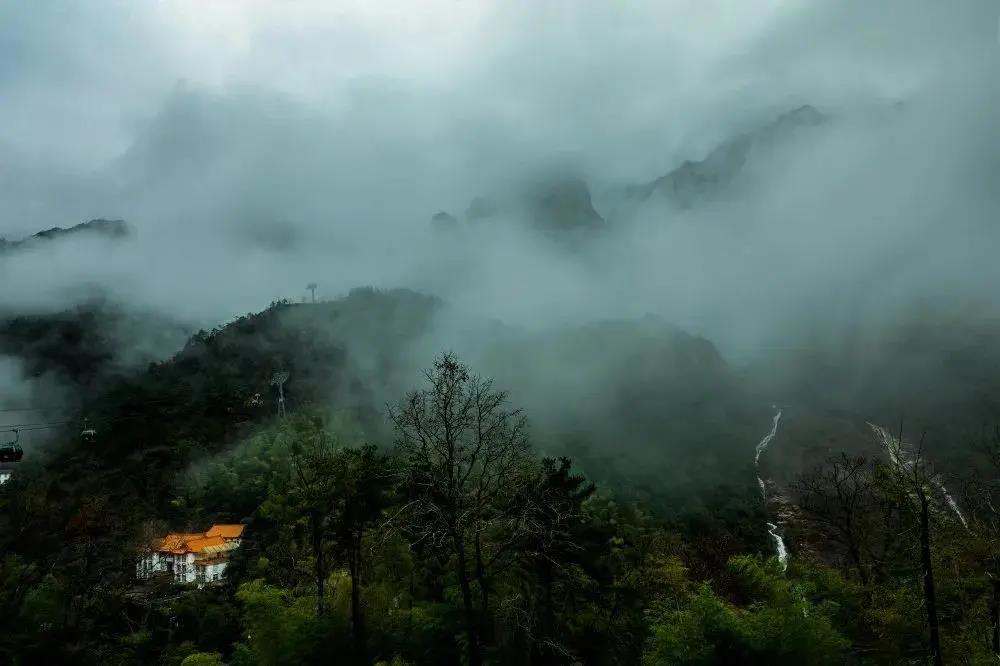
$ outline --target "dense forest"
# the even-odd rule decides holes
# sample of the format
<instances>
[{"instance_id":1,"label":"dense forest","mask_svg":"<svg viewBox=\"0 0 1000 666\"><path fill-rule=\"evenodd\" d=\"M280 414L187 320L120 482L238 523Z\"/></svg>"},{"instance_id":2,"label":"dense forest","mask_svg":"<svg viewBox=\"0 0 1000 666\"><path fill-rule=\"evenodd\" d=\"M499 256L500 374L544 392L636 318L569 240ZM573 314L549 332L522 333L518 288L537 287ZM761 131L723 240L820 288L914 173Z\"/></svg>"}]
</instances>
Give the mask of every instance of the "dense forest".
<instances>
[{"instance_id":1,"label":"dense forest","mask_svg":"<svg viewBox=\"0 0 1000 666\"><path fill-rule=\"evenodd\" d=\"M949 467L930 428L917 432L907 422L846 425L789 403L752 415L753 393L741 386L752 369L734 372L709 344L654 321L584 327L541 341L479 321L499 342L476 356L490 375L450 352L431 353L419 339L444 304L412 292L360 290L341 300L312 305L279 302L263 312L193 336L175 357L143 367L115 359L115 332L136 330L134 320L102 302L54 317L13 318L4 325L0 342L37 376L56 377L88 397L63 408L79 415L32 448L0 491L4 632L0 652L11 663L296 664L300 663L485 664L800 664L993 663L1000 648L1000 564L995 555L999 519L991 495L1000 479L1000 439L987 428L948 450ZM170 576L136 579L136 562L157 538L171 530L198 531L213 522L245 523L246 532L221 584L177 585ZM510 369L510 358L534 356L559 368L610 344L621 348L606 394L573 394L570 382L532 388ZM287 371L286 415L278 415L272 375ZM577 428L568 427L566 405L539 397L554 390L576 406ZM780 448L795 450L784 465L768 464ZM650 432L671 433L653 455ZM97 437L79 438L83 416Z\"/></svg>"}]
</instances>

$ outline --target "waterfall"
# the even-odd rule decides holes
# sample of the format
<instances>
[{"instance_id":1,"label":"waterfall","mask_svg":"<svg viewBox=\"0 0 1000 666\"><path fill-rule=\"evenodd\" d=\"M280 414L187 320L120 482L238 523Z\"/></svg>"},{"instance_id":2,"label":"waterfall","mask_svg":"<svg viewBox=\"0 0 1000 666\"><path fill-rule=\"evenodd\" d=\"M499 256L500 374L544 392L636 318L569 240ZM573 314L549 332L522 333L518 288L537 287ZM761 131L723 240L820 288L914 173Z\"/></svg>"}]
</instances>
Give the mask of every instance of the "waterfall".
<instances>
[{"instance_id":1,"label":"waterfall","mask_svg":"<svg viewBox=\"0 0 1000 666\"><path fill-rule=\"evenodd\" d=\"M775 436L782 413L779 408L773 418L772 428L761 440L757 445L755 449L755 453L754 462L755 466L759 464L759 460L761 455Z\"/></svg>"},{"instance_id":2,"label":"waterfall","mask_svg":"<svg viewBox=\"0 0 1000 666\"><path fill-rule=\"evenodd\" d=\"M757 479L766 508L767 497L766 484L760 475L759 464L760 457L776 435L778 427L782 414L781 410L772 405L776 412L773 418L771 430L762 438L755 448L754 464L757 472ZM788 554L787 549L776 524L767 521L766 525L769 535L774 539L777 556L783 571L787 569Z\"/></svg>"},{"instance_id":3,"label":"waterfall","mask_svg":"<svg viewBox=\"0 0 1000 666\"><path fill-rule=\"evenodd\" d=\"M787 569L787 565L788 555L786 547L782 538L777 532L777 525L767 521L768 532L773 538L775 542L776 552L779 562L782 566L783 571Z\"/></svg>"},{"instance_id":4,"label":"waterfall","mask_svg":"<svg viewBox=\"0 0 1000 666\"><path fill-rule=\"evenodd\" d=\"M912 472L917 463L922 463L919 457L915 459L908 457L904 443L891 434L888 429L870 422L869 426L885 449L893 466L908 473ZM940 478L940 475L934 475L929 481L939 492L948 506L955 514L964 527L968 530L968 524L957 503L948 492Z\"/></svg>"}]
</instances>

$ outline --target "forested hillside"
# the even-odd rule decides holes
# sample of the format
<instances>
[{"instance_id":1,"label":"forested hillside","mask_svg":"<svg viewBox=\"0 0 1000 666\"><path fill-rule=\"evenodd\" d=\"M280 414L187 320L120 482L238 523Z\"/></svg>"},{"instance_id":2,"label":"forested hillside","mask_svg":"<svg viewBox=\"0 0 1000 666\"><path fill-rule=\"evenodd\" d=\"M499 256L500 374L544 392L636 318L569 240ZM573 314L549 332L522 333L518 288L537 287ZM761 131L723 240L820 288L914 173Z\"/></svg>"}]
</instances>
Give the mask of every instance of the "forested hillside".
<instances>
[{"instance_id":1,"label":"forested hillside","mask_svg":"<svg viewBox=\"0 0 1000 666\"><path fill-rule=\"evenodd\" d=\"M470 322L466 331L490 331L492 343L469 348L477 366L428 350L428 335L446 304L412 292L362 289L337 302L280 304L193 336L172 358L143 366L112 363L99 324L117 321L82 309L53 319L74 333L54 354L25 318L4 327L5 353L22 355L30 372L71 381L86 399L67 406L43 447L30 448L2 492L3 609L14 621L1 644L8 660L92 663L496 663L898 663L930 651L924 566L932 566L940 649L957 660L989 661L996 629L993 571L990 492L998 443L987 435L946 449L906 427L900 452L895 423L886 432L867 426L857 405L824 404L796 389L794 372L784 386L759 382L760 368L732 369L710 343L653 319L569 328L540 338L488 322ZM136 579L136 563L156 535L218 523L246 523L246 542L235 552L225 584L200 588ZM755 482L754 453L774 414L758 395L765 390L786 400L758 456ZM275 373L289 373L283 388L287 417L277 416ZM971 387L967 403L983 418L989 410ZM79 436L84 418L97 431L93 442Z\"/></svg>"}]
</instances>

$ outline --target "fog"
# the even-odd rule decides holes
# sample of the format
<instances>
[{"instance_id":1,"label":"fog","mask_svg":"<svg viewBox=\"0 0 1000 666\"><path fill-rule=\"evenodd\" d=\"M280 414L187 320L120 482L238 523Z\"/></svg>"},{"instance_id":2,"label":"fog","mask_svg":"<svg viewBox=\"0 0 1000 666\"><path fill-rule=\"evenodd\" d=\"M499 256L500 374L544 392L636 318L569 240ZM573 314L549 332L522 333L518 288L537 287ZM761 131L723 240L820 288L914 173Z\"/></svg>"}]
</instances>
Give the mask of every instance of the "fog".
<instances>
[{"instance_id":1,"label":"fog","mask_svg":"<svg viewBox=\"0 0 1000 666\"><path fill-rule=\"evenodd\" d=\"M321 298L337 298L356 286L407 287L439 296L460 311L529 329L654 314L715 342L728 358L751 360L757 351L795 347L862 322L877 329L909 316L918 305L996 315L1000 138L998 12L990 0L905 2L732 0L623 3L601 8L569 2L427 2L411 8L364 2L202 2L177 0L142 4L118 2L4 4L0 12L0 234L10 239L99 217L126 219L136 233L128 241L64 240L0 257L0 302L13 311L53 310L71 305L85 288L197 325L213 325L281 298L299 299L314 280ZM621 211L625 188L653 181L743 134L755 136L781 115L807 104L824 114L825 122L756 141L731 184L684 207L655 197ZM584 179L606 229L582 241L536 230L526 218L523 193L569 177ZM469 223L462 215L477 195L501 202L501 214ZM441 210L458 217L458 230L436 233L429 218Z\"/></svg>"}]
</instances>

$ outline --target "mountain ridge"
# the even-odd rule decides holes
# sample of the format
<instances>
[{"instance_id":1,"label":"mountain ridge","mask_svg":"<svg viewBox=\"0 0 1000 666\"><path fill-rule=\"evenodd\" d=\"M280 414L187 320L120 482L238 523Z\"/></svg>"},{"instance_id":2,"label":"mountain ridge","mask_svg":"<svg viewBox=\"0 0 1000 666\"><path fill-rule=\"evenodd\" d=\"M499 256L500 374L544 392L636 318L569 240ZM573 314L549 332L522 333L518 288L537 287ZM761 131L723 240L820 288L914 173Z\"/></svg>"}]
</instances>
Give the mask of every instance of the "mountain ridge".
<instances>
[{"instance_id":1,"label":"mountain ridge","mask_svg":"<svg viewBox=\"0 0 1000 666\"><path fill-rule=\"evenodd\" d=\"M117 241L132 236L133 230L123 219L96 218L66 228L60 227L54 227L40 231L20 240L10 241L0 237L0 252L13 251L35 247L43 243L59 241L72 237L98 237Z\"/></svg>"}]
</instances>

